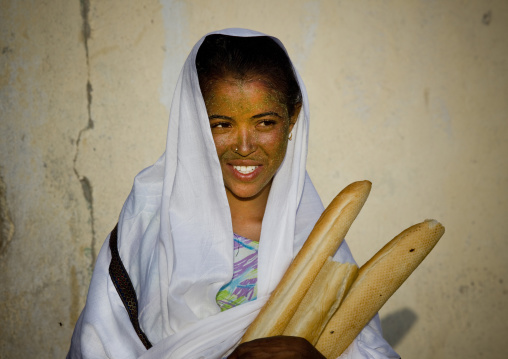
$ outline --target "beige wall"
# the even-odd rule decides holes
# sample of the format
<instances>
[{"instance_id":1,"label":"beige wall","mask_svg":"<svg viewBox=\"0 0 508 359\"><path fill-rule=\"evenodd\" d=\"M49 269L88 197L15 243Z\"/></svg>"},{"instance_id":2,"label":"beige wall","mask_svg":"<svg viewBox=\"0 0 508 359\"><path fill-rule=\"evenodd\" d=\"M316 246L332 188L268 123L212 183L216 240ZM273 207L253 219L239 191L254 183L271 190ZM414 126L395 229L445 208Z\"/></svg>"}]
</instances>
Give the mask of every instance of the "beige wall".
<instances>
[{"instance_id":1,"label":"beige wall","mask_svg":"<svg viewBox=\"0 0 508 359\"><path fill-rule=\"evenodd\" d=\"M310 99L312 121L308 169L326 205L342 187L359 178L374 182L370 199L347 237L358 263L363 263L388 240L410 225L429 217L438 219L448 228L444 237L422 265L380 311L386 337L404 358L504 358L508 349L508 306L507 225L508 145L508 3L504 1L260 1L139 1L55 0L51 2L0 0L0 358L56 358L65 356L74 324L84 303L94 257L114 224L137 172L154 162L163 151L171 93L179 71L193 43L208 31L228 27L248 27L279 37L288 49L306 83Z\"/></svg>"}]
</instances>

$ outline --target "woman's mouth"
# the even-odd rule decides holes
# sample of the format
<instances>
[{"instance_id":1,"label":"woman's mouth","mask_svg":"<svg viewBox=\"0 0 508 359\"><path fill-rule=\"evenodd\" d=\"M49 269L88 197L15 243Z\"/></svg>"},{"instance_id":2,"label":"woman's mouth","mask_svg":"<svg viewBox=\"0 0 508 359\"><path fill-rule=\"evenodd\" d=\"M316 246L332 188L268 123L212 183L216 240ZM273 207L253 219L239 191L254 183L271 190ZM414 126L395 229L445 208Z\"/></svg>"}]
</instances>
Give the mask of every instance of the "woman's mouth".
<instances>
[{"instance_id":1,"label":"woman's mouth","mask_svg":"<svg viewBox=\"0 0 508 359\"><path fill-rule=\"evenodd\" d=\"M233 166L234 169L239 172L243 174L249 174L255 171L259 166Z\"/></svg>"},{"instance_id":2,"label":"woman's mouth","mask_svg":"<svg viewBox=\"0 0 508 359\"><path fill-rule=\"evenodd\" d=\"M260 174L263 170L264 166L258 162L242 160L243 161L236 161L232 163L228 163L228 167L230 170L232 175L238 180L242 182L250 182L256 179Z\"/></svg>"}]
</instances>

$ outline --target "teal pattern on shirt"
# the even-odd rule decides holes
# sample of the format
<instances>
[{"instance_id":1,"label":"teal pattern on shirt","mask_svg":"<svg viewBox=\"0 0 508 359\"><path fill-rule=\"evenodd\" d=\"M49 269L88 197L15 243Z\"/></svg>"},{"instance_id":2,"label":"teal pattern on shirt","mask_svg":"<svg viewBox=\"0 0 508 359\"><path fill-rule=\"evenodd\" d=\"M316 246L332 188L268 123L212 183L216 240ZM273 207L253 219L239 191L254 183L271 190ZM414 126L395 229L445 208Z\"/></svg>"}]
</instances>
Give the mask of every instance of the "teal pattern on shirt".
<instances>
[{"instance_id":1,"label":"teal pattern on shirt","mask_svg":"<svg viewBox=\"0 0 508 359\"><path fill-rule=\"evenodd\" d=\"M223 286L219 291L216 297L216 301L222 311L226 310L257 298L257 280L258 258L258 250L259 242L253 241L238 235L234 233L234 253L233 276L231 281Z\"/></svg>"}]
</instances>

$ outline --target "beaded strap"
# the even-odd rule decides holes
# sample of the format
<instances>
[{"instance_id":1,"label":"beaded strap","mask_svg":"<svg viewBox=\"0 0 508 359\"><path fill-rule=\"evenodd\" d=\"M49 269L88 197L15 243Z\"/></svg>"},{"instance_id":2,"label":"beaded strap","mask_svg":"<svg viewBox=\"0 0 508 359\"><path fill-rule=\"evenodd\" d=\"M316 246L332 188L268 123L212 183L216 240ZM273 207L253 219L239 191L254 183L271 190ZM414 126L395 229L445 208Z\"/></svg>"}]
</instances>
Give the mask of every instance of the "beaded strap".
<instances>
[{"instance_id":1,"label":"beaded strap","mask_svg":"<svg viewBox=\"0 0 508 359\"><path fill-rule=\"evenodd\" d=\"M109 273L112 281L120 297L129 316L131 322L138 336L146 349L150 349L152 345L143 331L141 330L138 319L138 305L136 293L126 270L119 255L117 244L118 237L117 234L118 223L111 233L109 243L109 245L112 256L109 268Z\"/></svg>"}]
</instances>

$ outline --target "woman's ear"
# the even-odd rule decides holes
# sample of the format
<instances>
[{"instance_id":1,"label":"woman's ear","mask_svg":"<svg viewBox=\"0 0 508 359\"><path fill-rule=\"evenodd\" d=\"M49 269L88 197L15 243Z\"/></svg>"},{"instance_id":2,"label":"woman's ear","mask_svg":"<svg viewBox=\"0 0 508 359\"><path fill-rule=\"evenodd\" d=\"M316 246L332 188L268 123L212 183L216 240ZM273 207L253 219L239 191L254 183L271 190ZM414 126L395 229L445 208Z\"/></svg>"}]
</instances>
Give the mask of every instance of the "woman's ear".
<instances>
[{"instance_id":1,"label":"woman's ear","mask_svg":"<svg viewBox=\"0 0 508 359\"><path fill-rule=\"evenodd\" d=\"M293 114L290 118L290 121L289 132L291 132L298 118L302 105L301 101L300 103L299 103L295 105Z\"/></svg>"}]
</instances>

